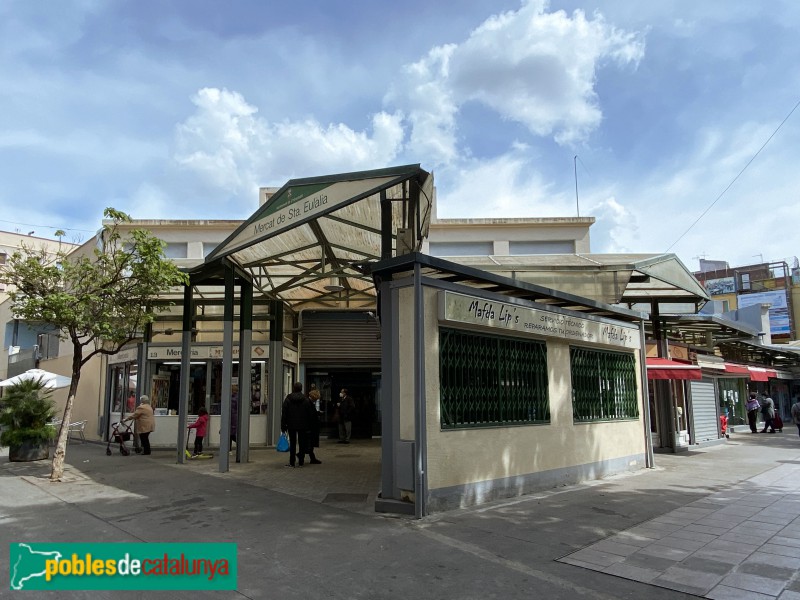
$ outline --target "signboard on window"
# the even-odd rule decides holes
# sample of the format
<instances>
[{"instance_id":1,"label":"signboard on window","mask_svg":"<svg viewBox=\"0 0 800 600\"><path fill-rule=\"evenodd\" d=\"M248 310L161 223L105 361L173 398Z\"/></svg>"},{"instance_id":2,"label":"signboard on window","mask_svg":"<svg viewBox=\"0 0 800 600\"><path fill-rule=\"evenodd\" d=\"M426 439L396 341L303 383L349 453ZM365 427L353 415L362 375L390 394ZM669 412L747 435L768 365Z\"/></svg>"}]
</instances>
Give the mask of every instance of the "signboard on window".
<instances>
[{"instance_id":1,"label":"signboard on window","mask_svg":"<svg viewBox=\"0 0 800 600\"><path fill-rule=\"evenodd\" d=\"M786 290L775 290L777 291L762 292L738 295L737 300L739 308L744 308L757 304L770 304L769 314L771 336L782 335L790 335L791 329L786 292Z\"/></svg>"}]
</instances>

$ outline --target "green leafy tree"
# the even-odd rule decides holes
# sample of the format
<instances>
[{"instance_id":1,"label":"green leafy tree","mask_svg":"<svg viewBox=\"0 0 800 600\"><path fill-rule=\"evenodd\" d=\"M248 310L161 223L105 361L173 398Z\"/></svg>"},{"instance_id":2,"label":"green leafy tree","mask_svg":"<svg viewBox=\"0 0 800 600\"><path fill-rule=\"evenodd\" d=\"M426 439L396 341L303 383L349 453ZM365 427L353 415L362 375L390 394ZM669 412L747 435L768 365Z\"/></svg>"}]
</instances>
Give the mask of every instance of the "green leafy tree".
<instances>
[{"instance_id":1,"label":"green leafy tree","mask_svg":"<svg viewBox=\"0 0 800 600\"><path fill-rule=\"evenodd\" d=\"M169 304L158 298L173 287L188 284L187 276L164 257L164 243L147 230L133 229L122 234L119 226L131 220L128 215L108 207L103 213L108 220L98 236L98 243L91 253L74 252L70 255L61 250L54 254L43 248L38 250L24 246L10 257L0 279L11 286L12 310L17 317L33 323L48 324L58 329L62 338L70 340L73 346L72 377L52 465L51 480L58 481L62 477L67 444L68 425L83 366L97 354L114 355L126 344L140 338L146 324L153 322L156 312L168 309Z\"/></svg>"}]
</instances>

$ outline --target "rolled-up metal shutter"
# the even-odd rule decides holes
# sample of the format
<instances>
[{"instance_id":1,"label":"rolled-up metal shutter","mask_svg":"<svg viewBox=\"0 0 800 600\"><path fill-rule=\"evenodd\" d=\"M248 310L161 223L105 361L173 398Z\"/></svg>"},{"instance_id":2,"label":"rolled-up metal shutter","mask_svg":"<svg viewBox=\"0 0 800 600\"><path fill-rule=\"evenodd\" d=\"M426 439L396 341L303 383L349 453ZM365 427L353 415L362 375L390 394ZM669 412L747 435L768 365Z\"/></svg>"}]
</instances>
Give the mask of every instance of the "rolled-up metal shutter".
<instances>
[{"instance_id":1,"label":"rolled-up metal shutter","mask_svg":"<svg viewBox=\"0 0 800 600\"><path fill-rule=\"evenodd\" d=\"M718 420L714 379L704 378L698 381L690 381L690 398L692 405L694 436L694 441L698 444L709 441L719 439Z\"/></svg>"},{"instance_id":2,"label":"rolled-up metal shutter","mask_svg":"<svg viewBox=\"0 0 800 600\"><path fill-rule=\"evenodd\" d=\"M365 311L331 312L304 312L301 332L300 359L306 362L312 361L323 364L341 364L356 361L360 363L380 364L381 351L378 322L375 317Z\"/></svg>"}]
</instances>

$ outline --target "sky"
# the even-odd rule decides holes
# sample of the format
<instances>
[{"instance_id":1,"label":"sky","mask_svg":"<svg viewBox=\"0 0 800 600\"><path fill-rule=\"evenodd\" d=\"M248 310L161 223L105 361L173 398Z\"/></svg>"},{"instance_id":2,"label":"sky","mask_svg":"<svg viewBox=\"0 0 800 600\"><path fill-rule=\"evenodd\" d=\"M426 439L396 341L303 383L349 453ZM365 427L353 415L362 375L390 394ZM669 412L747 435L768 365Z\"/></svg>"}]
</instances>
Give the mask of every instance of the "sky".
<instances>
[{"instance_id":1,"label":"sky","mask_svg":"<svg viewBox=\"0 0 800 600\"><path fill-rule=\"evenodd\" d=\"M435 176L439 218L596 217L590 237L592 252L675 253L691 271L699 269L699 259L727 260L732 267L773 260L793 263L798 254L800 130L800 4L794 0L545 1L453 0L449 2L364 0L286 2L254 0L2 0L0 14L0 229L50 237L61 228L69 241L87 241L100 226L104 208L113 206L137 219L247 219L257 208L259 186L282 186L289 179L418 163Z\"/></svg>"}]
</instances>

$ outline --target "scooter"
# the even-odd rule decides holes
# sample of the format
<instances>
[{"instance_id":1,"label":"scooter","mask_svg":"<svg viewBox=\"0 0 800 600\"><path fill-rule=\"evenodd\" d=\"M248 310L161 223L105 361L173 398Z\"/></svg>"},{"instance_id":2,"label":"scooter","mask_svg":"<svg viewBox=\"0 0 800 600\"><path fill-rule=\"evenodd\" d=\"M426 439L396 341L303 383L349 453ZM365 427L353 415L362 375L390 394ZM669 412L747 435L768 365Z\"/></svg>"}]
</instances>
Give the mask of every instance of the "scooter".
<instances>
[{"instance_id":1,"label":"scooter","mask_svg":"<svg viewBox=\"0 0 800 600\"><path fill-rule=\"evenodd\" d=\"M187 431L187 441L185 451L185 455L187 459L192 460L198 460L209 459L213 458L213 454L211 453L192 454L189 450L189 441L190 437L191 429Z\"/></svg>"}]
</instances>

